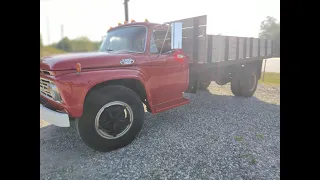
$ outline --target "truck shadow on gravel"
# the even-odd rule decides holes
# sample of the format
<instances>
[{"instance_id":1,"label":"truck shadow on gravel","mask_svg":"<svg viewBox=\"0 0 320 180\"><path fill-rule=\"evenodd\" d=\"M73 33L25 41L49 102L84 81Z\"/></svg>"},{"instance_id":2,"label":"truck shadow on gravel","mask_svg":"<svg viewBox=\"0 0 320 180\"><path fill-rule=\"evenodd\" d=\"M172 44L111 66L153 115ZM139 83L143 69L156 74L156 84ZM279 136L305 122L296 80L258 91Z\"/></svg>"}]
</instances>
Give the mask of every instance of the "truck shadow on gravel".
<instances>
[{"instance_id":1,"label":"truck shadow on gravel","mask_svg":"<svg viewBox=\"0 0 320 180\"><path fill-rule=\"evenodd\" d=\"M155 115L146 112L144 127L135 141L126 147L107 153L100 153L92 150L82 143L74 128L62 128L50 125L40 129L40 163L41 179L48 176L54 179L59 176L68 179L82 179L86 178L101 179L129 179L134 176L140 179L154 179L168 177L173 177L177 179L182 179L188 176L191 179L214 177L226 179L242 178L247 179L277 179L280 172L280 105L267 103L255 97L249 98L244 98L225 95L216 95L206 91L201 91L197 94L189 94L185 96L191 100L190 104ZM122 172L125 167L127 172Z\"/></svg>"}]
</instances>

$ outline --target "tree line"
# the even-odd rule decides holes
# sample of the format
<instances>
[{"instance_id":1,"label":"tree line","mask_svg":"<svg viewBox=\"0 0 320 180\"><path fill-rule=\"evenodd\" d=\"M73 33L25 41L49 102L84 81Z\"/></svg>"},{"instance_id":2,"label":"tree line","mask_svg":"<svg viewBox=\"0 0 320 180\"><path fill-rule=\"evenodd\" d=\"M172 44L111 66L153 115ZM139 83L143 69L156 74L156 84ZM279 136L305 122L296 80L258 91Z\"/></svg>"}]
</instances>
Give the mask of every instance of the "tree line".
<instances>
[{"instance_id":1,"label":"tree line","mask_svg":"<svg viewBox=\"0 0 320 180\"><path fill-rule=\"evenodd\" d=\"M59 42L50 44L49 46L62 50L66 52L87 52L96 51L99 49L101 42L98 42L92 41L88 38L83 36L75 39L71 39L71 40L67 37L62 38ZM40 34L40 48L44 46L43 45L41 33Z\"/></svg>"}]
</instances>

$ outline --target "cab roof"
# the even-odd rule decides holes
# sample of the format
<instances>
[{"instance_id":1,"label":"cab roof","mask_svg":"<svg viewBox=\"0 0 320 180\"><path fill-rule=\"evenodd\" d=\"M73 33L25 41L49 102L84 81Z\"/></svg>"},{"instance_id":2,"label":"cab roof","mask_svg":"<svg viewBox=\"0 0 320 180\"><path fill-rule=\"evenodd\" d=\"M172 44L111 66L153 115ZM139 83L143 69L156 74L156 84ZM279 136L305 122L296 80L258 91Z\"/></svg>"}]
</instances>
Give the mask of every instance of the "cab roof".
<instances>
[{"instance_id":1,"label":"cab roof","mask_svg":"<svg viewBox=\"0 0 320 180\"><path fill-rule=\"evenodd\" d=\"M111 30L117 29L119 28L132 26L136 25L145 26L148 28L153 27L158 25L162 25L157 23L143 22L132 22L134 23L129 23L121 25L115 26L117 27L113 27L107 31L109 32Z\"/></svg>"}]
</instances>

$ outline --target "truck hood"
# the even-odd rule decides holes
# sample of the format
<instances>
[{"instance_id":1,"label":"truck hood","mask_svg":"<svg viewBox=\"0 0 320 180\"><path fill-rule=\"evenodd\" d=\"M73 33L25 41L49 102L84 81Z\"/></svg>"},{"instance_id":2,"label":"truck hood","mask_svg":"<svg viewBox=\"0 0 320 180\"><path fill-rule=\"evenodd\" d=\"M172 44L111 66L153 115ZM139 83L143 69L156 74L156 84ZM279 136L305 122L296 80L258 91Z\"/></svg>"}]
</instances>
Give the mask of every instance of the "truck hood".
<instances>
[{"instance_id":1,"label":"truck hood","mask_svg":"<svg viewBox=\"0 0 320 180\"><path fill-rule=\"evenodd\" d=\"M89 68L106 67L110 67L123 66L119 63L122 59L133 58L132 55L126 53L120 54L121 53L116 53L110 52L112 53L104 52L89 52L85 53L72 53L52 56L50 57L45 57L40 60L40 69L43 70L57 71L62 70L68 70L75 69L77 62L81 64L82 69Z\"/></svg>"}]
</instances>

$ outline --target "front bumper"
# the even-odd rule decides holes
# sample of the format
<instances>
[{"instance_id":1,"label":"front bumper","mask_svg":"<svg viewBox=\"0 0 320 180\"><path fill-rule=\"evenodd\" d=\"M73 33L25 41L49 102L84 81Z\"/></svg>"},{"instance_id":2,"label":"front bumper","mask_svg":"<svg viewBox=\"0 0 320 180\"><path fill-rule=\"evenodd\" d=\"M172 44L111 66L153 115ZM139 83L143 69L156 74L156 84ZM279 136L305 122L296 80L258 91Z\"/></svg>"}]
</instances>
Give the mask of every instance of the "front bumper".
<instances>
[{"instance_id":1,"label":"front bumper","mask_svg":"<svg viewBox=\"0 0 320 180\"><path fill-rule=\"evenodd\" d=\"M61 127L70 127L70 123L68 114L64 113L60 113L49 109L40 104L40 120L43 120L48 122L54 125Z\"/></svg>"}]
</instances>

